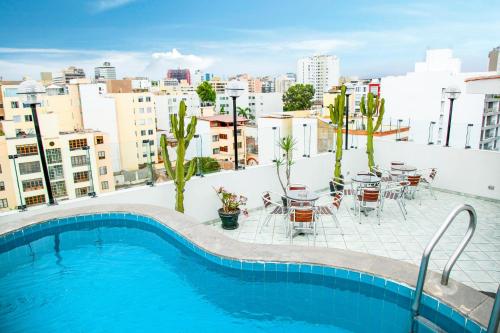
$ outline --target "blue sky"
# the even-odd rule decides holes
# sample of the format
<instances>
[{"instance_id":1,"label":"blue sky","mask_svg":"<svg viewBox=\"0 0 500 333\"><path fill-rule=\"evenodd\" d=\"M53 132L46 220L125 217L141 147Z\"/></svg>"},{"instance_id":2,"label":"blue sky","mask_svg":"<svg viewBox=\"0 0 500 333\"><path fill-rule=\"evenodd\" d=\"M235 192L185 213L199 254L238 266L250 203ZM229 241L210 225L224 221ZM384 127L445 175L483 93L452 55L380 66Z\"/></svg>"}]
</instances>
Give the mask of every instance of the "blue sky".
<instances>
[{"instance_id":1,"label":"blue sky","mask_svg":"<svg viewBox=\"0 0 500 333\"><path fill-rule=\"evenodd\" d=\"M71 65L83 67L90 75L94 66L108 60L117 66L118 76L147 75L153 78L162 78L169 67L199 68L221 75L247 72L256 75L268 74L273 75L295 70L296 60L303 56L315 54L336 54L341 59L341 74L371 77L404 73L412 70L414 62L423 60L426 48L452 48L456 56L462 59L462 69L468 71L482 71L486 69L488 51L500 44L500 21L498 17L499 1L420 1L416 2L380 1L300 1L254 0L250 1L200 0L162 0L63 0L31 1L1 0L0 5L2 16L0 47L0 76L4 79L20 79L24 74L38 79L39 71L56 71Z\"/></svg>"}]
</instances>

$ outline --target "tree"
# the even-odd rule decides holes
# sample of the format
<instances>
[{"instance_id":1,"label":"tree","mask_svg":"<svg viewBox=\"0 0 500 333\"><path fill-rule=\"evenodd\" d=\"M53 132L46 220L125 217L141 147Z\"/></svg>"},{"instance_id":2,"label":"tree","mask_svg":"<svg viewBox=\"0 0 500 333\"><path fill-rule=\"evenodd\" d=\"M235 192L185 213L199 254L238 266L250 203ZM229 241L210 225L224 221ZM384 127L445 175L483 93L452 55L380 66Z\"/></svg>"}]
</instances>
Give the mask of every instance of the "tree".
<instances>
[{"instance_id":1,"label":"tree","mask_svg":"<svg viewBox=\"0 0 500 333\"><path fill-rule=\"evenodd\" d=\"M212 86L208 81L204 81L197 87L196 91L202 103L208 103L215 104L216 100L216 93Z\"/></svg>"},{"instance_id":2,"label":"tree","mask_svg":"<svg viewBox=\"0 0 500 333\"><path fill-rule=\"evenodd\" d=\"M243 108L241 107L237 107L237 115L243 117L247 119L254 120L255 118L255 117L251 112L250 108L248 107Z\"/></svg>"},{"instance_id":3,"label":"tree","mask_svg":"<svg viewBox=\"0 0 500 333\"><path fill-rule=\"evenodd\" d=\"M195 165L195 172L203 174L206 174L220 171L220 167L219 162L215 159L211 157L196 157L191 161L194 161ZM185 170L186 168L187 170L189 161L185 165Z\"/></svg>"},{"instance_id":4,"label":"tree","mask_svg":"<svg viewBox=\"0 0 500 333\"><path fill-rule=\"evenodd\" d=\"M334 179L337 183L341 178L341 169L342 153L343 135L342 135L345 104L346 100L346 88L344 84L341 89L341 94L335 98L334 105L330 104L329 107L331 123L336 125L336 151L335 160Z\"/></svg>"},{"instance_id":5,"label":"tree","mask_svg":"<svg viewBox=\"0 0 500 333\"><path fill-rule=\"evenodd\" d=\"M185 129L186 106L184 101L181 101L178 114L171 114L170 117L171 130L177 142L176 153L175 170L172 164L168 152L168 147L166 135L162 134L160 140L165 169L169 178L173 180L176 188L176 200L175 209L183 214L184 210L183 202L184 198L184 190L186 182L191 178L195 171L195 164L192 159L189 163L187 173L184 168L185 154L190 142L195 133L197 121L197 117L191 117L190 122Z\"/></svg>"},{"instance_id":6,"label":"tree","mask_svg":"<svg viewBox=\"0 0 500 333\"><path fill-rule=\"evenodd\" d=\"M367 117L367 146L366 151L368 158L368 165L370 172L375 164L374 159L373 134L379 130L381 126L385 110L384 103L385 105L385 100L382 98L380 101L379 96L374 97L373 93L368 93L367 103L365 103L365 98L363 95L362 97L360 105L361 114ZM373 123L373 117L378 116L375 126Z\"/></svg>"},{"instance_id":7,"label":"tree","mask_svg":"<svg viewBox=\"0 0 500 333\"><path fill-rule=\"evenodd\" d=\"M309 84L296 84L291 86L283 96L284 107L284 111L307 110L311 108L312 104L312 100L314 96L315 92L313 86Z\"/></svg>"},{"instance_id":8,"label":"tree","mask_svg":"<svg viewBox=\"0 0 500 333\"><path fill-rule=\"evenodd\" d=\"M297 143L295 139L290 135L284 137L277 143L283 152L283 156L276 159L275 164L279 182L282 188L284 195L286 195L288 186L290 185L291 175L291 168L294 163L293 158L293 152L295 149ZM283 178L282 180L281 171L282 166L285 170L284 180Z\"/></svg>"}]
</instances>

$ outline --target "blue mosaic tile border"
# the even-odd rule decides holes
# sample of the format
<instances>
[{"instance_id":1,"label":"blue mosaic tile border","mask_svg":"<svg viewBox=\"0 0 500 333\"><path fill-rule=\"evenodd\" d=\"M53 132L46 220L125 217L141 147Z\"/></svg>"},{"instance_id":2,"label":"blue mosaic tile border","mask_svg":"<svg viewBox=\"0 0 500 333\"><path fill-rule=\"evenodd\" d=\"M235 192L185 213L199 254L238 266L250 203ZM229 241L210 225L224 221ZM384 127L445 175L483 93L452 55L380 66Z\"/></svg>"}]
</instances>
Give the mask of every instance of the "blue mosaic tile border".
<instances>
[{"instance_id":1,"label":"blue mosaic tile border","mask_svg":"<svg viewBox=\"0 0 500 333\"><path fill-rule=\"evenodd\" d=\"M219 256L207 251L193 243L167 226L150 217L136 214L119 212L111 212L107 213L97 213L53 219L32 225L0 236L0 253L4 252L55 232L61 232L77 228L94 228L112 225L112 221L128 221L127 226L133 227L135 226L156 232L162 231L175 240L198 255L215 264L232 269L259 272L274 272L308 274L329 277L363 284L369 286L374 286L383 290L409 299L413 298L415 290L411 287L391 280L365 273L342 268L289 262L272 262L241 260ZM422 312L426 307L436 313L434 317L438 315L454 322L465 329L464 331L472 333L485 333L486 329L470 319L465 317L451 307L424 293L422 300L423 307Z\"/></svg>"}]
</instances>

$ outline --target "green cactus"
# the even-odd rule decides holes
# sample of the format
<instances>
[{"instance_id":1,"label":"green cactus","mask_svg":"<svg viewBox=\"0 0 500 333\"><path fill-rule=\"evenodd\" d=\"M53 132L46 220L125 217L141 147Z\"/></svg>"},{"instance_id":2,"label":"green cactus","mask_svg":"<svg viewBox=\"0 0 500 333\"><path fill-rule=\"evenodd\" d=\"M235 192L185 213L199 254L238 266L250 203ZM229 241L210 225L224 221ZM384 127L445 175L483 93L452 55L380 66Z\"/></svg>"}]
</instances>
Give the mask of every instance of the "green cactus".
<instances>
[{"instance_id":1,"label":"green cactus","mask_svg":"<svg viewBox=\"0 0 500 333\"><path fill-rule=\"evenodd\" d=\"M370 172L375 165L374 159L373 136L374 132L378 131L381 127L384 114L385 110L384 105L385 101L382 97L381 101L378 95L376 99L372 93L368 93L368 100L365 106L365 97L363 96L361 100L360 107L361 112L367 119L367 145L366 152L368 156L368 165ZM375 126L373 124L373 116L378 116Z\"/></svg>"},{"instance_id":2,"label":"green cactus","mask_svg":"<svg viewBox=\"0 0 500 333\"><path fill-rule=\"evenodd\" d=\"M336 138L336 152L335 163L334 178L338 181L341 176L341 168L342 152L343 138L342 131L344 123L344 111L346 99L346 87L343 85L341 88L341 94L335 98L334 105L330 104L329 106L330 116L332 123L336 125L336 129L337 133Z\"/></svg>"},{"instance_id":3,"label":"green cactus","mask_svg":"<svg viewBox=\"0 0 500 333\"><path fill-rule=\"evenodd\" d=\"M162 134L160 142L161 144L162 154L166 171L170 179L174 180L176 188L176 200L175 209L180 212L184 213L184 190L186 182L191 178L195 171L195 166L194 159L189 162L187 173L184 167L186 150L195 133L197 121L197 117L192 117L190 122L185 130L186 105L184 101L181 101L178 114L174 114L170 115L171 130L177 140L175 170L172 166L168 152L166 135Z\"/></svg>"}]
</instances>

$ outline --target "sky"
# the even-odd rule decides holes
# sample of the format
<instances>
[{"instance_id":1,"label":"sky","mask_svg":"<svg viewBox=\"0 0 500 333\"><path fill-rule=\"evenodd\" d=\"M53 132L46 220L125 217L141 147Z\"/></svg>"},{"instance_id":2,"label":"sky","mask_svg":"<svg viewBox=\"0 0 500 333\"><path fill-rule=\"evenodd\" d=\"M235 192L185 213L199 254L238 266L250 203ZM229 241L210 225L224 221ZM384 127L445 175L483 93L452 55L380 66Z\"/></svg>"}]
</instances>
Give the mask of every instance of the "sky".
<instances>
[{"instance_id":1,"label":"sky","mask_svg":"<svg viewBox=\"0 0 500 333\"><path fill-rule=\"evenodd\" d=\"M240 73L249 73L255 75L276 75L296 71L296 60L302 57L317 54L329 54L339 56L341 75L364 77L379 77L387 75L400 75L413 70L415 62L424 60L426 48L452 48L455 56L462 59L462 71L486 71L489 51L500 44L500 22L498 15L500 0L479 1L418 1L412 2L360 0L356 1L236 0L44 0L1 0L2 23L0 29L0 77L8 81L28 76L37 79L41 71L57 72L70 65L84 68L88 75L92 75L94 67L108 60L117 68L117 76L147 76L153 79L163 78L168 68L182 68L199 69L222 76Z\"/></svg>"}]
</instances>

